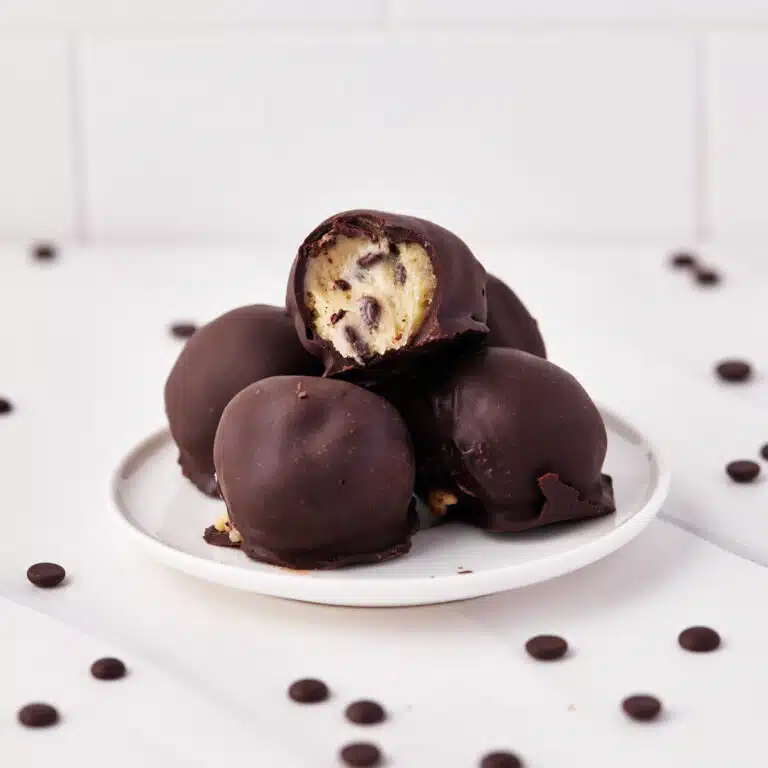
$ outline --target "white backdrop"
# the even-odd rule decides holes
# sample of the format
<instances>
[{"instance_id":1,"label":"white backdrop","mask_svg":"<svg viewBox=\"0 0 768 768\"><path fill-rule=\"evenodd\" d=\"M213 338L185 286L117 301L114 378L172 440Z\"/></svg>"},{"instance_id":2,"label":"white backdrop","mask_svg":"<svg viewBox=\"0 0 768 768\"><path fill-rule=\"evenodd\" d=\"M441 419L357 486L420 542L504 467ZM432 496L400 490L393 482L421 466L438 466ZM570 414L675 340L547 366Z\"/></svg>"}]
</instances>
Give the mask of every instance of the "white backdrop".
<instances>
[{"instance_id":1,"label":"white backdrop","mask_svg":"<svg viewBox=\"0 0 768 768\"><path fill-rule=\"evenodd\" d=\"M0 239L51 236L85 242L258 240L293 247L302 234L326 214L351 206L391 207L432 216L471 240L502 244L511 240L660 238L682 242L710 236L768 234L766 203L768 112L762 92L768 73L768 1L687 0L615 2L608 0L307 0L0 0Z\"/></svg>"}]
</instances>

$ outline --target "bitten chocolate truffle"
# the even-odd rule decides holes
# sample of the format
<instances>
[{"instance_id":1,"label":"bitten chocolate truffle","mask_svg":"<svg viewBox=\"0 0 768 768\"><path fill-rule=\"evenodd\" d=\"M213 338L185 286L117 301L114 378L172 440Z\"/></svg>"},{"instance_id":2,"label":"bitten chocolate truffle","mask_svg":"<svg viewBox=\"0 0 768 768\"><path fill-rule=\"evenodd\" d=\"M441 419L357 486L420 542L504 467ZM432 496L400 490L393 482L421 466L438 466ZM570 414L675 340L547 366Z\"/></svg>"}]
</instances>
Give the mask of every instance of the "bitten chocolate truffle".
<instances>
[{"instance_id":1,"label":"bitten chocolate truffle","mask_svg":"<svg viewBox=\"0 0 768 768\"><path fill-rule=\"evenodd\" d=\"M406 425L393 407L382 398L358 386L339 380L294 376L268 378L244 389L225 408L215 439L214 458L219 485L228 509L230 522L241 538L241 547L252 559L296 569L317 569L380 561L408 552L415 519L412 502L414 462Z\"/></svg>"},{"instance_id":2,"label":"bitten chocolate truffle","mask_svg":"<svg viewBox=\"0 0 768 768\"><path fill-rule=\"evenodd\" d=\"M324 361L326 375L358 372L362 369L401 367L418 357L418 353L457 338L486 335L486 272L463 241L443 227L421 219L376 211L356 210L337 214L322 223L302 242L292 268L287 289L287 303L299 336L307 350Z\"/></svg>"},{"instance_id":3,"label":"bitten chocolate truffle","mask_svg":"<svg viewBox=\"0 0 768 768\"><path fill-rule=\"evenodd\" d=\"M573 376L548 361L518 350L488 348L468 356L444 371L436 370L430 388L397 399L410 428L416 450L418 490L436 516L462 520L494 532L515 532L561 521L595 517L615 511L611 479L600 473L607 449L607 435L599 410Z\"/></svg>"},{"instance_id":4,"label":"bitten chocolate truffle","mask_svg":"<svg viewBox=\"0 0 768 768\"><path fill-rule=\"evenodd\" d=\"M537 322L511 288L498 278L489 274L486 286L488 336L484 337L486 345L490 347L497 347L519 349L542 358L546 358L546 349Z\"/></svg>"},{"instance_id":5,"label":"bitten chocolate truffle","mask_svg":"<svg viewBox=\"0 0 768 768\"><path fill-rule=\"evenodd\" d=\"M165 405L171 433L179 449L179 463L183 473L202 491L212 496L218 496L214 477L213 448L215 434L223 409L235 395L250 384L270 376L289 374L320 374L320 367L298 342L291 320L283 309L265 305L253 305L232 310L199 329L185 345L175 364L165 385Z\"/></svg>"}]
</instances>

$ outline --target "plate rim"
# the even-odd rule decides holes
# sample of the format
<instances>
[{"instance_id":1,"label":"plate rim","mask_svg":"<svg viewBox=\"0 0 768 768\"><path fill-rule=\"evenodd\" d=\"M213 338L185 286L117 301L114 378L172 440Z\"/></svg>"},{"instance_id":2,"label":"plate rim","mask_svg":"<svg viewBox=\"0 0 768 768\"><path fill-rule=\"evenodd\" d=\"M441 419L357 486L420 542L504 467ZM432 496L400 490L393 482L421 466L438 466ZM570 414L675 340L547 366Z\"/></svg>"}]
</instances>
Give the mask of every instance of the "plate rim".
<instances>
[{"instance_id":1,"label":"plate rim","mask_svg":"<svg viewBox=\"0 0 768 768\"><path fill-rule=\"evenodd\" d=\"M349 577L313 579L308 574L274 566L275 572L249 570L236 565L209 560L179 549L151 535L133 523L121 496L120 485L135 463L147 450L172 439L167 426L153 431L121 458L111 476L110 489L112 516L137 544L157 560L183 573L231 588L297 601L349 607L401 607L454 602L516 589L552 579L583 568L616 551L640 534L657 515L668 495L671 483L671 473L666 460L654 441L633 423L602 404L597 404L602 417L624 436L643 449L655 472L655 483L644 505L632 516L598 538L562 552L551 554L523 565L512 565L488 571L429 577L410 577L377 581L369 579L355 581Z\"/></svg>"}]
</instances>

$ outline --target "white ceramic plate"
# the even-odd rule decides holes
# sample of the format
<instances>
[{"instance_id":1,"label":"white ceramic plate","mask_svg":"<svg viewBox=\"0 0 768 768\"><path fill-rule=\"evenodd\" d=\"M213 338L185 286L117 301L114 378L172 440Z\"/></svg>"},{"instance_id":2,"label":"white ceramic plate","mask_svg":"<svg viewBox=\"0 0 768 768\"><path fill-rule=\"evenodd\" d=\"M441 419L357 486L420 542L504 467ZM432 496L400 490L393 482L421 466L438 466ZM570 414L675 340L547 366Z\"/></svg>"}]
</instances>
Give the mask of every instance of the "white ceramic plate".
<instances>
[{"instance_id":1,"label":"white ceramic plate","mask_svg":"<svg viewBox=\"0 0 768 768\"><path fill-rule=\"evenodd\" d=\"M384 563L325 572L297 572L251 561L241 551L210 546L202 540L202 531L224 512L223 502L206 498L181 476L176 461L177 451L167 430L154 434L131 451L118 468L113 480L113 496L122 530L154 557L179 570L217 583L274 596L319 603L356 606L400 606L446 602L490 594L539 582L581 568L615 551L636 536L656 516L669 490L669 473L656 451L638 429L609 411L601 407L609 438L605 471L613 477L618 513L595 520L561 525L520 534L491 535L461 524L450 524L416 533L410 554Z\"/></svg>"}]
</instances>

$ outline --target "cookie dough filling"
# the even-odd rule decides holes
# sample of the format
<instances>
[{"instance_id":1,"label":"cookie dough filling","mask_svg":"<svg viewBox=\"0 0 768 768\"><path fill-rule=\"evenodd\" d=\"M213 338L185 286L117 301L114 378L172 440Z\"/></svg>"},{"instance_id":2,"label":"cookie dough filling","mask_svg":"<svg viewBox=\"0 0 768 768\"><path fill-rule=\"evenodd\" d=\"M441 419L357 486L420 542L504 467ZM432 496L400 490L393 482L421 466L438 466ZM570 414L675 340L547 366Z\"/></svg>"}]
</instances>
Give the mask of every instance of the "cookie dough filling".
<instances>
[{"instance_id":1,"label":"cookie dough filling","mask_svg":"<svg viewBox=\"0 0 768 768\"><path fill-rule=\"evenodd\" d=\"M417 243L392 243L385 238L375 242L365 237L337 236L332 237L308 260L304 283L306 305L313 317L312 329L317 336L331 343L340 354L364 364L376 356L407 346L423 325L433 300L437 283L432 263L425 249Z\"/></svg>"}]
</instances>

